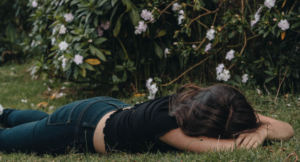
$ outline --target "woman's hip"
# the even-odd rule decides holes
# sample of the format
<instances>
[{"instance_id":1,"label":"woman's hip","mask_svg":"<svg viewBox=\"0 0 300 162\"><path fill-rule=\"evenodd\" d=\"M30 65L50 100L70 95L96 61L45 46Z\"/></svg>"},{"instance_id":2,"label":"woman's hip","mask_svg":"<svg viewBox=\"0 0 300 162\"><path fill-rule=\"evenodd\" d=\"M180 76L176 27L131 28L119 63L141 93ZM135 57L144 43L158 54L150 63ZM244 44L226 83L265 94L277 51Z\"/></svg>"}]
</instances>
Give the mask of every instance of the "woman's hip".
<instances>
[{"instance_id":1,"label":"woman's hip","mask_svg":"<svg viewBox=\"0 0 300 162\"><path fill-rule=\"evenodd\" d=\"M94 148L93 141L93 137L96 126L103 116L109 112L126 107L131 106L116 99L109 97L96 97L94 98L88 99L74 102L66 105L60 108L48 117L47 126L57 126L61 125L68 126L72 127L72 136L69 142L73 143L80 147L77 149L80 149L91 152L96 152Z\"/></svg>"}]
</instances>

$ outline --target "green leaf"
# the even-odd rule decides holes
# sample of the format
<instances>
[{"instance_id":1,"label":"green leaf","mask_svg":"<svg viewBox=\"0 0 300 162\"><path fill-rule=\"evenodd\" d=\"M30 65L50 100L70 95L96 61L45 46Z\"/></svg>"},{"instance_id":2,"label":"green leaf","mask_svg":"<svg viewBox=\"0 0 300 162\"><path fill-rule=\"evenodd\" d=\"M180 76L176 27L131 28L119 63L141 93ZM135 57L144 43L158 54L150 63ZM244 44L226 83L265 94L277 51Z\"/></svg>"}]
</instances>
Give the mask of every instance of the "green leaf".
<instances>
[{"instance_id":1,"label":"green leaf","mask_svg":"<svg viewBox=\"0 0 300 162\"><path fill-rule=\"evenodd\" d=\"M154 37L156 38L157 37L161 37L166 35L167 33L165 29L161 29L163 30L160 30L158 35Z\"/></svg>"},{"instance_id":2,"label":"green leaf","mask_svg":"<svg viewBox=\"0 0 300 162\"><path fill-rule=\"evenodd\" d=\"M98 38L94 43L94 44L99 45L108 40L106 39L108 38L102 37L100 38Z\"/></svg>"},{"instance_id":3,"label":"green leaf","mask_svg":"<svg viewBox=\"0 0 300 162\"><path fill-rule=\"evenodd\" d=\"M86 77L86 70L87 69L83 68L78 72L84 77Z\"/></svg>"},{"instance_id":4,"label":"green leaf","mask_svg":"<svg viewBox=\"0 0 300 162\"><path fill-rule=\"evenodd\" d=\"M274 79L274 77L270 77L266 79L265 82L266 83L267 83Z\"/></svg>"},{"instance_id":5,"label":"green leaf","mask_svg":"<svg viewBox=\"0 0 300 162\"><path fill-rule=\"evenodd\" d=\"M119 0L111 0L111 4L113 8L114 6L117 2Z\"/></svg>"},{"instance_id":6,"label":"green leaf","mask_svg":"<svg viewBox=\"0 0 300 162\"><path fill-rule=\"evenodd\" d=\"M292 28L296 28L300 26L300 22L296 22L298 23L294 23L291 27Z\"/></svg>"},{"instance_id":7,"label":"green leaf","mask_svg":"<svg viewBox=\"0 0 300 162\"><path fill-rule=\"evenodd\" d=\"M122 0L123 3L126 7L127 5L127 8L125 12L126 12L130 11L132 7L131 2L130 0Z\"/></svg>"},{"instance_id":8,"label":"green leaf","mask_svg":"<svg viewBox=\"0 0 300 162\"><path fill-rule=\"evenodd\" d=\"M232 38L236 35L237 31L232 31L234 32L230 32L228 35L229 38Z\"/></svg>"},{"instance_id":9,"label":"green leaf","mask_svg":"<svg viewBox=\"0 0 300 162\"><path fill-rule=\"evenodd\" d=\"M133 7L129 14L132 22L133 26L138 26L139 25L139 21L141 21L139 12L137 11L139 10L137 10Z\"/></svg>"},{"instance_id":10,"label":"green leaf","mask_svg":"<svg viewBox=\"0 0 300 162\"><path fill-rule=\"evenodd\" d=\"M274 73L270 71L265 71L263 72L271 76L274 76Z\"/></svg>"},{"instance_id":11,"label":"green leaf","mask_svg":"<svg viewBox=\"0 0 300 162\"><path fill-rule=\"evenodd\" d=\"M9 24L6 28L6 33L5 33L8 40L10 40L11 43L13 43L16 37L16 32L17 34L15 27L14 26L10 24L10 26Z\"/></svg>"},{"instance_id":12,"label":"green leaf","mask_svg":"<svg viewBox=\"0 0 300 162\"><path fill-rule=\"evenodd\" d=\"M83 65L85 68L91 71L95 71L94 67L88 63L86 62L84 62Z\"/></svg>"},{"instance_id":13,"label":"green leaf","mask_svg":"<svg viewBox=\"0 0 300 162\"><path fill-rule=\"evenodd\" d=\"M124 13L122 13L118 19L115 27L113 31L115 37L117 37L119 33L121 27L121 23Z\"/></svg>"},{"instance_id":14,"label":"green leaf","mask_svg":"<svg viewBox=\"0 0 300 162\"><path fill-rule=\"evenodd\" d=\"M112 79L113 83L118 83L118 77L116 75L112 75Z\"/></svg>"},{"instance_id":15,"label":"green leaf","mask_svg":"<svg viewBox=\"0 0 300 162\"><path fill-rule=\"evenodd\" d=\"M241 83L242 81L241 77L239 75L235 75L235 78L238 83Z\"/></svg>"},{"instance_id":16,"label":"green leaf","mask_svg":"<svg viewBox=\"0 0 300 162\"><path fill-rule=\"evenodd\" d=\"M164 58L163 57L163 52L160 46L158 46L154 41L155 48L155 52L160 59Z\"/></svg>"},{"instance_id":17,"label":"green leaf","mask_svg":"<svg viewBox=\"0 0 300 162\"><path fill-rule=\"evenodd\" d=\"M101 50L97 48L92 45L91 44L89 48L92 55L96 55L98 58L104 61L106 61L106 57L105 56Z\"/></svg>"}]
</instances>

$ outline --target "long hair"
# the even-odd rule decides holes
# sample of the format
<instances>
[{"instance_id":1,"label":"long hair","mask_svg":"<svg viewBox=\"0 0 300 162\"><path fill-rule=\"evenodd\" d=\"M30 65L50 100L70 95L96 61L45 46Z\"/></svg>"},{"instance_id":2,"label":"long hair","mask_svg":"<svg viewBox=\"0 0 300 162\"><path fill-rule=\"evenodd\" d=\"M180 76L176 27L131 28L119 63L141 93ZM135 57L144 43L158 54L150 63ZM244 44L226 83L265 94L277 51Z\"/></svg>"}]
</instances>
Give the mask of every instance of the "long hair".
<instances>
[{"instance_id":1,"label":"long hair","mask_svg":"<svg viewBox=\"0 0 300 162\"><path fill-rule=\"evenodd\" d=\"M170 103L170 115L175 116L178 124L185 134L193 137L204 136L225 139L237 137L240 133L249 133L254 131L259 128L262 124L254 110L245 97L239 90L231 86L220 84L204 88L201 88L192 84L188 84L178 89L176 94L172 96Z\"/></svg>"}]
</instances>

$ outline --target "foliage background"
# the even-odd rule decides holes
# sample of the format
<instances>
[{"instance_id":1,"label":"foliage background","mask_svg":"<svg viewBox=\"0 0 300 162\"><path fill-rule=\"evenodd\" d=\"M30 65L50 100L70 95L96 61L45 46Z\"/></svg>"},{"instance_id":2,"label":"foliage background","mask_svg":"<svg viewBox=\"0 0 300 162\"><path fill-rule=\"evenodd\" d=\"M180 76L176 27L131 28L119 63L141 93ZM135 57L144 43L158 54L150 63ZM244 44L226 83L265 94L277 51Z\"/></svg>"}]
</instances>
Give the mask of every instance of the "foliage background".
<instances>
[{"instance_id":1,"label":"foliage background","mask_svg":"<svg viewBox=\"0 0 300 162\"><path fill-rule=\"evenodd\" d=\"M199 84L208 85L218 82L216 78L216 68L218 64L224 63L226 69L230 69L231 79L225 83L237 86L244 86L264 89L268 93L277 94L280 90L284 93L289 92L293 93L300 90L300 80L299 76L300 66L300 56L296 47L300 46L298 41L300 22L299 14L300 10L298 1L277 0L274 8L263 7L260 20L255 26L251 28L250 23L259 7L264 5L264 0L228 0L224 1L212 0L183 0L179 1L147 0L60 0L37 0L38 7L32 7L33 0L28 0L27 9L23 9L25 18L18 18L17 9L11 11L12 19L26 20L26 16L30 15L30 19L20 24L32 23L31 28L19 31L15 44L19 46L22 41L20 52L26 56L32 53L37 60L33 73L34 76L54 78L61 80L68 80L79 83L88 83L96 89L101 88L102 90L123 92L126 96L130 92L144 92L146 79L153 77L162 90L164 86L171 85L166 83L194 81ZM143 9L150 10L156 19L154 23L145 21L148 26L147 31L139 35L134 33L135 28L142 19L140 15ZM204 52L205 47L210 41L206 39L206 33L211 27L216 31L212 49L208 52ZM73 62L75 55L82 55L85 59L99 59L100 64L94 65L87 62L78 65ZM171 6L175 3L181 4L185 19L182 24L178 25L178 11L173 11ZM103 21L110 21L110 28L104 32L103 36L99 37L99 27ZM286 31L282 31L278 26L278 22L286 18L290 24L290 28ZM53 33L53 29L62 25L68 29L66 34ZM231 49L235 50L235 58L230 61L225 59L226 53ZM58 48L61 41L66 41L69 45L67 50L63 51ZM67 13L71 13L75 16L73 21L67 22L63 16ZM246 84L242 83L241 75L249 73L249 79ZM67 59L66 69L61 67L61 56ZM6 32L1 29L2 37L9 39L9 34L2 34ZM164 57L166 47L171 52ZM24 7L24 1L16 1L20 4ZM50 43L52 38L56 39L55 44ZM31 29L31 36L28 41L28 33ZM6 6L13 2L6 1ZM13 51L12 47L5 50ZM196 45L196 49L191 46Z\"/></svg>"}]
</instances>

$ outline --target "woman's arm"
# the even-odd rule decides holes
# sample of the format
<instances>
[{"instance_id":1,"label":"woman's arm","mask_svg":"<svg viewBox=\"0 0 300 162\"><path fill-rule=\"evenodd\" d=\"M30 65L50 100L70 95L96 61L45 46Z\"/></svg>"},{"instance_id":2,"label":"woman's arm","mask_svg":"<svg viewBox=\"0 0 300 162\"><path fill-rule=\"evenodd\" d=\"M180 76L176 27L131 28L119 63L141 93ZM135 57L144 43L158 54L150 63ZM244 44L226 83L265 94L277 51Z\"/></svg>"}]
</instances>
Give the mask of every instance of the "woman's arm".
<instances>
[{"instance_id":1,"label":"woman's arm","mask_svg":"<svg viewBox=\"0 0 300 162\"><path fill-rule=\"evenodd\" d=\"M256 148L258 146L263 143L266 139L269 140L285 140L289 139L294 135L294 131L291 125L287 123L270 118L262 115L258 114L260 121L264 123L264 125L263 125L254 132L250 133L246 133L240 134L238 138L237 139L237 143L241 143L237 146L240 147L244 147L248 149L252 147Z\"/></svg>"},{"instance_id":2,"label":"woman's arm","mask_svg":"<svg viewBox=\"0 0 300 162\"><path fill-rule=\"evenodd\" d=\"M191 137L184 134L180 128L179 128L172 130L167 133L159 138L160 140L169 145L179 149L183 151L198 152L196 153L204 152L208 152L206 151L217 149L218 151L223 150L233 150L235 147L235 139L220 139L205 137L204 136L198 137ZM202 141L199 140L202 139Z\"/></svg>"}]
</instances>

